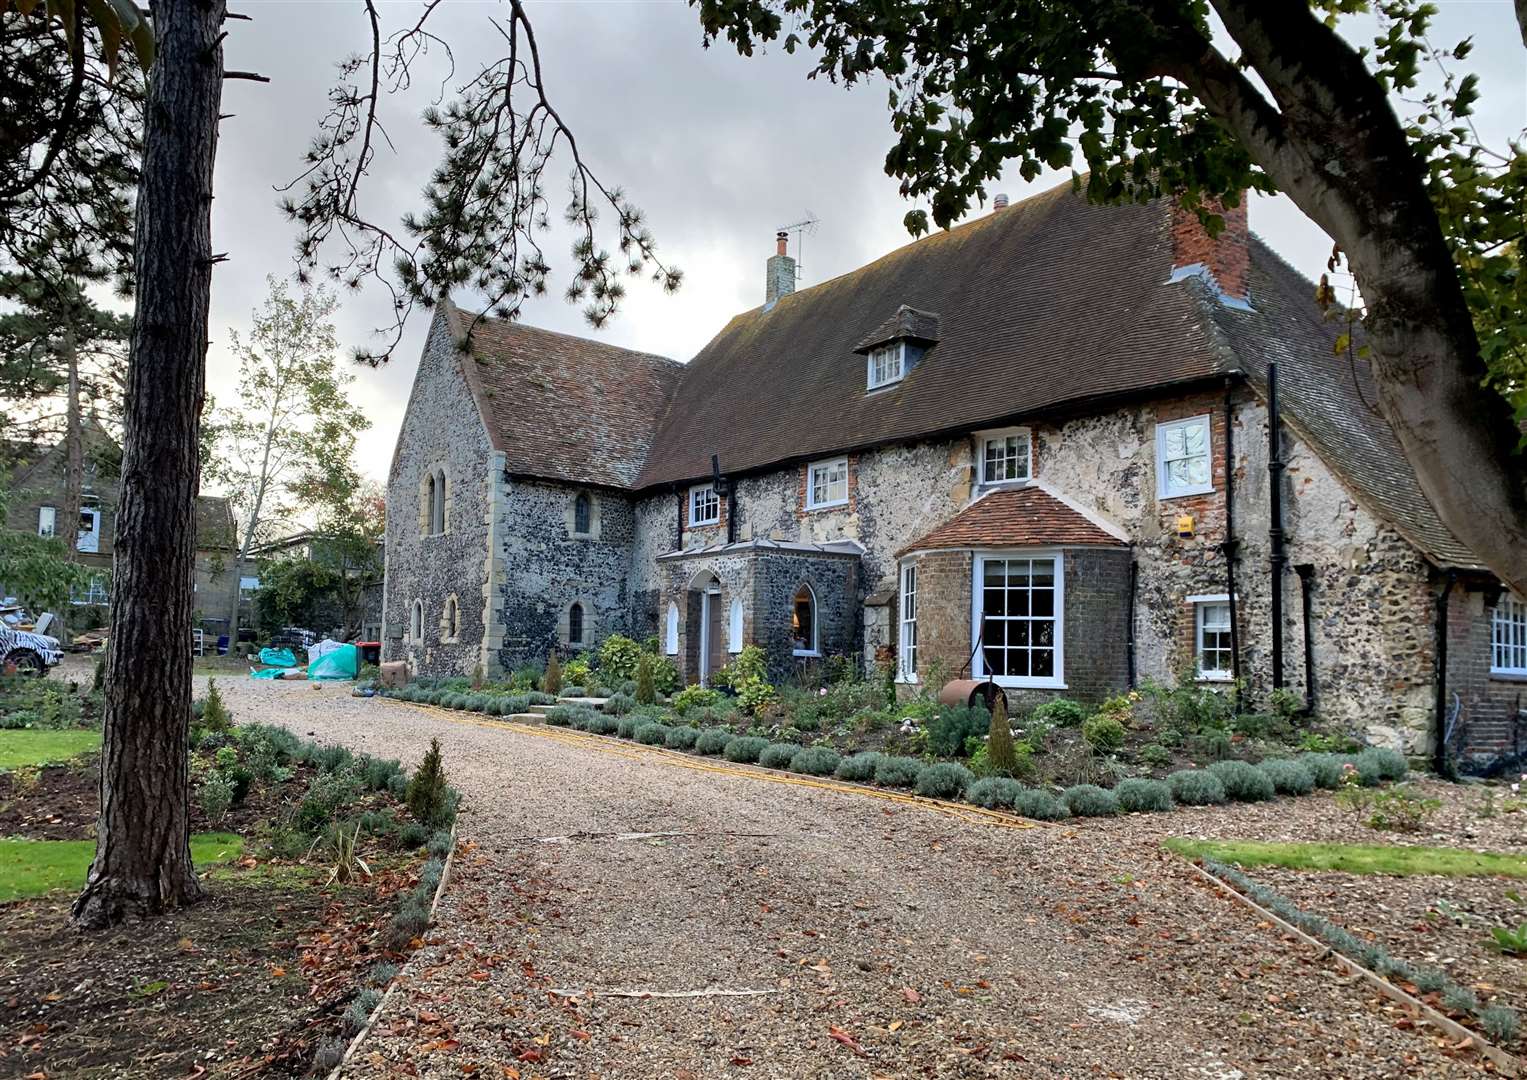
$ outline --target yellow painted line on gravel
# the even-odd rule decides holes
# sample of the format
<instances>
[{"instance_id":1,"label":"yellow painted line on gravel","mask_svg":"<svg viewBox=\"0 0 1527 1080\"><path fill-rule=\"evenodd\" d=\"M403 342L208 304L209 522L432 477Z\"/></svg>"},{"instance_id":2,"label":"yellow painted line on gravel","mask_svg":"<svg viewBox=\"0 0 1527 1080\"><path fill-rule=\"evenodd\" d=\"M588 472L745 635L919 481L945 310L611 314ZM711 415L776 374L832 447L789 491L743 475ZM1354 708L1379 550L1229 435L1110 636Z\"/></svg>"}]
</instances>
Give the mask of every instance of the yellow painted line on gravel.
<instances>
[{"instance_id":1,"label":"yellow painted line on gravel","mask_svg":"<svg viewBox=\"0 0 1527 1080\"><path fill-rule=\"evenodd\" d=\"M973 823L1005 828L1026 829L1039 827L1039 823L1021 817L979 807L828 779L808 777L698 758L681 752L653 746L617 741L612 737L559 728L488 719L454 709L383 699L451 722L501 730L537 737L632 760L652 760L696 771L872 798L940 813Z\"/></svg>"}]
</instances>

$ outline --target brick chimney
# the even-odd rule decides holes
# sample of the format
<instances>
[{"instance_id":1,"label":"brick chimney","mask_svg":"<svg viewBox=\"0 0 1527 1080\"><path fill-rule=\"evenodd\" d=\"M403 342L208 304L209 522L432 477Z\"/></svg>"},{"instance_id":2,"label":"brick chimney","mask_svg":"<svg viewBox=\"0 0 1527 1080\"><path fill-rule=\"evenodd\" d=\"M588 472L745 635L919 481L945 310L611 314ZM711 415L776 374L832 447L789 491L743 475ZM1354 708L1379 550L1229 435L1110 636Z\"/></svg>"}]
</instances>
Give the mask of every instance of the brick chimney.
<instances>
[{"instance_id":1,"label":"brick chimney","mask_svg":"<svg viewBox=\"0 0 1527 1080\"><path fill-rule=\"evenodd\" d=\"M788 233L782 230L776 234L777 250L776 254L768 259L766 266L766 303L771 304L794 291L796 282L796 261L787 255Z\"/></svg>"},{"instance_id":2,"label":"brick chimney","mask_svg":"<svg viewBox=\"0 0 1527 1080\"><path fill-rule=\"evenodd\" d=\"M1227 208L1217 201L1205 201L1205 208L1223 218L1224 226L1216 237L1210 237L1195 213L1173 204L1171 227L1173 251L1173 281L1196 275L1206 278L1227 306L1249 306L1249 263L1247 197L1243 191L1238 206Z\"/></svg>"}]
</instances>

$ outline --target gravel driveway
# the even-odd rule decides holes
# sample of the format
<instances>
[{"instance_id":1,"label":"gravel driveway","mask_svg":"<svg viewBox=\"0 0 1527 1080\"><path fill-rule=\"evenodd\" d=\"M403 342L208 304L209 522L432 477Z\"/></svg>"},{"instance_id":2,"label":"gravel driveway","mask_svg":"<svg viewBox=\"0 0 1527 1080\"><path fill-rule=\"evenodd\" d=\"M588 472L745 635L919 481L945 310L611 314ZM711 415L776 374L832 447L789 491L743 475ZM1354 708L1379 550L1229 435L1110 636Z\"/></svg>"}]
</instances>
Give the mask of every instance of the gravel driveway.
<instances>
[{"instance_id":1,"label":"gravel driveway","mask_svg":"<svg viewBox=\"0 0 1527 1080\"><path fill-rule=\"evenodd\" d=\"M414 762L437 735L452 782L468 796L460 828L465 844L435 932L346 1076L505 1077L1151 1077L1476 1076L1473 1056L1450 1056L1445 1044L1313 953L1277 936L1158 854L1164 832L1274 836L1289 804L1021 829L994 827L879 799L684 768L615 740L507 730L479 718L348 696L348 687L220 681L238 720L282 723L299 733ZM622 998L611 991L701 992L731 995Z\"/></svg>"}]
</instances>

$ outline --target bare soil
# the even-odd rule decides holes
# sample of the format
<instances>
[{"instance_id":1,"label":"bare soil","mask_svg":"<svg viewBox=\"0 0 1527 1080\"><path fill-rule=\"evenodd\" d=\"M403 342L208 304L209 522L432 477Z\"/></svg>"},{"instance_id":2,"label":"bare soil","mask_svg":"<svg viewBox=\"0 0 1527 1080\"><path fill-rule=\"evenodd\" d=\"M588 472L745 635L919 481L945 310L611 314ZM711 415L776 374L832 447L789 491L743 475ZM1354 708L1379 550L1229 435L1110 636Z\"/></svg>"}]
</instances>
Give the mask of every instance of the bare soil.
<instances>
[{"instance_id":1,"label":"bare soil","mask_svg":"<svg viewBox=\"0 0 1527 1080\"><path fill-rule=\"evenodd\" d=\"M383 958L378 939L396 905L392 894L409 883L406 873L391 870L366 885L322 892L311 871L264 865L220 872L205 882L209 898L176 916L125 926L100 935L83 935L68 925L68 897L0 905L0 937L6 944L0 963L0 1075L93 1078L214 1076L306 1076L317 1043L338 1034L339 1018L357 991L364 970Z\"/></svg>"}]
</instances>

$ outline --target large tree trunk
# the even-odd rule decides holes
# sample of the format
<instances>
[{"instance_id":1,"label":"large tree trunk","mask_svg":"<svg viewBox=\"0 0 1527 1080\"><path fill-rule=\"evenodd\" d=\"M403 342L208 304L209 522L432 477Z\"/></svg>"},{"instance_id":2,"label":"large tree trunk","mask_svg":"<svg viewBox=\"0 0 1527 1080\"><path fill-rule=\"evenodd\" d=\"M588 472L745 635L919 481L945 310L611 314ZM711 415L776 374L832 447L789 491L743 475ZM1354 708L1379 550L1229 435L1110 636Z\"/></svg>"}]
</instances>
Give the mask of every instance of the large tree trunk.
<instances>
[{"instance_id":1,"label":"large tree trunk","mask_svg":"<svg viewBox=\"0 0 1527 1080\"><path fill-rule=\"evenodd\" d=\"M1239 68L1201 38L1181 55L1173 71L1236 136L1281 190L1338 244L1349 260L1362 293L1380 405L1431 503L1454 534L1507 585L1527 596L1527 480L1515 448L1519 437L1503 397L1482 384L1485 371L1472 318L1433 204L1425 190L1423 172L1385 92L1353 48L1315 17L1305 0L1212 0L1228 31L1277 104L1269 103Z\"/></svg>"},{"instance_id":2,"label":"large tree trunk","mask_svg":"<svg viewBox=\"0 0 1527 1080\"><path fill-rule=\"evenodd\" d=\"M136 225L137 302L132 325L125 413L121 497L117 523L96 857L72 915L82 927L103 927L128 916L158 914L195 901L202 896L189 853L187 742L190 702L194 553L194 504L199 483L198 434L203 399L211 273L210 214L222 72L219 34L226 10L223 0L154 0L153 19L157 53L148 81L143 156Z\"/></svg>"},{"instance_id":3,"label":"large tree trunk","mask_svg":"<svg viewBox=\"0 0 1527 1080\"><path fill-rule=\"evenodd\" d=\"M66 469L63 517L66 525L63 535L70 562L78 561L78 535L82 503L83 471L83 437L80 410L80 391L79 364L75 320L78 314L74 304L70 303L66 309L68 313L63 333L62 345L67 372L66 428Z\"/></svg>"}]
</instances>

